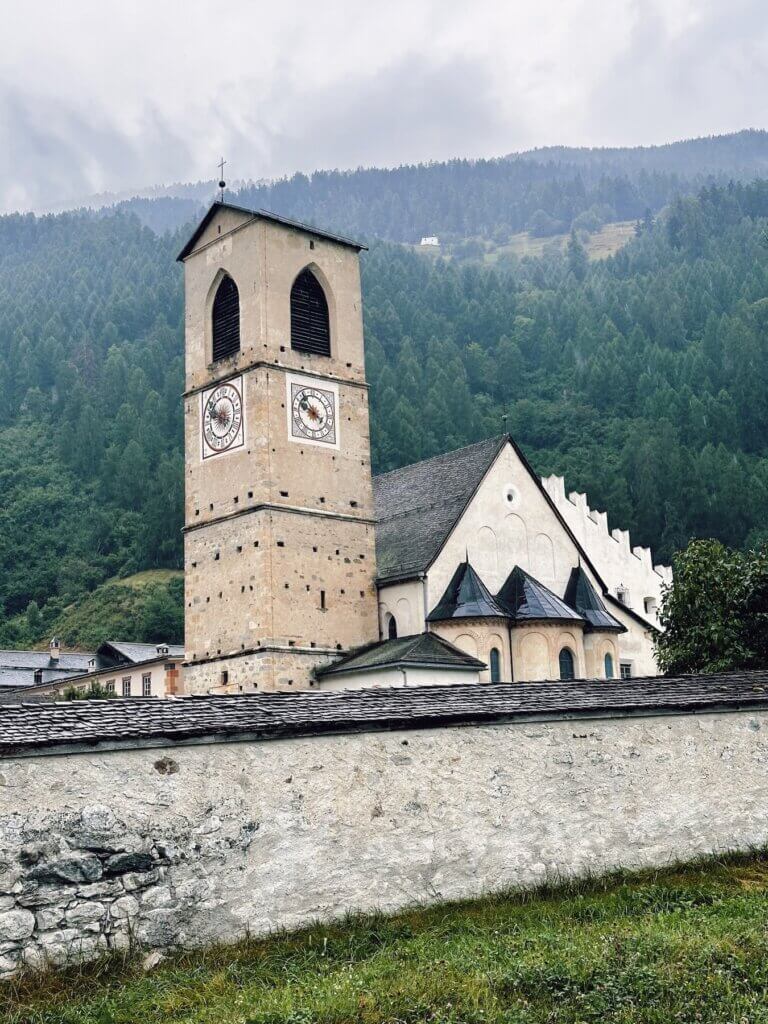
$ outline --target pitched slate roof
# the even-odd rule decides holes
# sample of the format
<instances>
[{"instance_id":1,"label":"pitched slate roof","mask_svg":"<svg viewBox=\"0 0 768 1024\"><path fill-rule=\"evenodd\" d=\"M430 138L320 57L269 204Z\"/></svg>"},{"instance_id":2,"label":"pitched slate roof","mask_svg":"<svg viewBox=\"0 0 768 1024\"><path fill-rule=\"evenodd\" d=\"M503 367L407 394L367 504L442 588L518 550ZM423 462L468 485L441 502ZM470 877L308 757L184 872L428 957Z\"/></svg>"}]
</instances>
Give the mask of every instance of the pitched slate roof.
<instances>
[{"instance_id":1,"label":"pitched slate roof","mask_svg":"<svg viewBox=\"0 0 768 1024\"><path fill-rule=\"evenodd\" d=\"M100 646L98 653L102 659L114 654L118 656L115 660L136 664L157 660L164 657L178 658L184 656L184 645L162 645L113 641L108 641ZM167 655L159 653L158 646L164 646L168 648ZM109 667L108 663L103 667Z\"/></svg>"},{"instance_id":2,"label":"pitched slate roof","mask_svg":"<svg viewBox=\"0 0 768 1024\"><path fill-rule=\"evenodd\" d=\"M4 650L0 652L0 688L15 689L33 685L35 672L41 670L43 681L49 682L70 677L87 670L90 659L94 657L93 653L83 652L61 653L57 661L52 660L49 651Z\"/></svg>"},{"instance_id":3,"label":"pitched slate roof","mask_svg":"<svg viewBox=\"0 0 768 1024\"><path fill-rule=\"evenodd\" d=\"M603 680L482 684L327 692L282 693L165 699L120 699L48 704L0 705L0 757L145 746L165 747L169 744L252 740L257 741L303 736L490 724L529 720L564 719L768 709L768 670L742 673L607 681Z\"/></svg>"},{"instance_id":4,"label":"pitched slate roof","mask_svg":"<svg viewBox=\"0 0 768 1024\"><path fill-rule=\"evenodd\" d=\"M314 235L323 238L354 248L359 251L368 249L366 245L347 238L261 209L249 207L228 201L215 200L212 204L177 257L177 261L182 261L193 251L198 240L210 221L221 208L229 209L290 227L296 228Z\"/></svg>"},{"instance_id":5,"label":"pitched slate roof","mask_svg":"<svg viewBox=\"0 0 768 1024\"><path fill-rule=\"evenodd\" d=\"M577 566L571 572L564 596L565 603L576 610L587 622L587 631L594 630L625 632L627 628L609 613L581 566Z\"/></svg>"},{"instance_id":6,"label":"pitched slate roof","mask_svg":"<svg viewBox=\"0 0 768 1024\"><path fill-rule=\"evenodd\" d=\"M364 671L382 667L425 667L481 670L487 667L485 663L465 653L434 633L424 633L386 640L371 644L350 654L318 672L318 676L323 676L358 671Z\"/></svg>"},{"instance_id":7,"label":"pitched slate roof","mask_svg":"<svg viewBox=\"0 0 768 1024\"><path fill-rule=\"evenodd\" d=\"M437 605L429 615L426 621L443 621L451 619L493 617L505 618L507 613L494 599L468 560L460 564Z\"/></svg>"},{"instance_id":8,"label":"pitched slate roof","mask_svg":"<svg viewBox=\"0 0 768 1024\"><path fill-rule=\"evenodd\" d=\"M376 548L379 579L384 580L418 574L426 570L438 553L507 439L505 434L374 477L373 482L376 520Z\"/></svg>"},{"instance_id":9,"label":"pitched slate roof","mask_svg":"<svg viewBox=\"0 0 768 1024\"><path fill-rule=\"evenodd\" d=\"M582 617L549 589L519 567L515 566L496 597L497 602L504 607L508 616L516 621L542 621L553 620L575 622L583 622Z\"/></svg>"}]
</instances>

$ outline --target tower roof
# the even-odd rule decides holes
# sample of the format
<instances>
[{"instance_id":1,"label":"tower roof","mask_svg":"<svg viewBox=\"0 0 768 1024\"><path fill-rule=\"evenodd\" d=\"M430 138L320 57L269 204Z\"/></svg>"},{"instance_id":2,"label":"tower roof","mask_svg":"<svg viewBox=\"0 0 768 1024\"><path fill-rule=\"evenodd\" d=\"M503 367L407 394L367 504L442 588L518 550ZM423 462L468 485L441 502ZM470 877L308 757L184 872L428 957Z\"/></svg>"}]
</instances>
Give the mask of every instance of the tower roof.
<instances>
[{"instance_id":1,"label":"tower roof","mask_svg":"<svg viewBox=\"0 0 768 1024\"><path fill-rule=\"evenodd\" d=\"M442 621L450 619L492 617L506 617L507 613L495 600L468 560L458 566L438 604L430 614L427 621Z\"/></svg>"},{"instance_id":2,"label":"tower roof","mask_svg":"<svg viewBox=\"0 0 768 1024\"><path fill-rule=\"evenodd\" d=\"M496 600L505 610L507 616L518 622L525 621L542 621L551 620L575 622L584 622L582 616L545 586L519 567L515 566L497 595Z\"/></svg>"},{"instance_id":3,"label":"tower roof","mask_svg":"<svg viewBox=\"0 0 768 1024\"><path fill-rule=\"evenodd\" d=\"M204 215L191 236L177 257L177 261L183 261L193 251L198 240L213 216L221 209L228 209L251 216L254 220L263 219L306 232L312 235L354 248L358 251L368 249L365 244L271 212L234 203L224 200L215 200Z\"/></svg>"},{"instance_id":4,"label":"tower roof","mask_svg":"<svg viewBox=\"0 0 768 1024\"><path fill-rule=\"evenodd\" d=\"M571 572L564 596L564 601L578 612L587 622L587 629L621 632L625 632L626 628L608 612L604 604L581 566L577 566Z\"/></svg>"}]
</instances>

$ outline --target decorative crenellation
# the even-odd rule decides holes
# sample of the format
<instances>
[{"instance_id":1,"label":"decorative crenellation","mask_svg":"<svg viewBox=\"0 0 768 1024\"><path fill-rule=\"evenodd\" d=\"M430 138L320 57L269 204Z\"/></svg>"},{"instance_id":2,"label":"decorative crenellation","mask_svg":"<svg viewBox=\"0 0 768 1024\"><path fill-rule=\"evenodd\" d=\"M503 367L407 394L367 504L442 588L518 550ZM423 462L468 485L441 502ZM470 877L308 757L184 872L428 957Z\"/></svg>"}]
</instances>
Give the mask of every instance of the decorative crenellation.
<instances>
[{"instance_id":1,"label":"decorative crenellation","mask_svg":"<svg viewBox=\"0 0 768 1024\"><path fill-rule=\"evenodd\" d=\"M629 594L630 606L653 617L660 603L662 585L672 583L672 567L653 563L651 548L632 545L629 531L609 527L607 513L592 509L585 493L573 491L566 494L564 477L554 474L541 479L542 485L571 529L585 548L597 568L614 594Z\"/></svg>"}]
</instances>

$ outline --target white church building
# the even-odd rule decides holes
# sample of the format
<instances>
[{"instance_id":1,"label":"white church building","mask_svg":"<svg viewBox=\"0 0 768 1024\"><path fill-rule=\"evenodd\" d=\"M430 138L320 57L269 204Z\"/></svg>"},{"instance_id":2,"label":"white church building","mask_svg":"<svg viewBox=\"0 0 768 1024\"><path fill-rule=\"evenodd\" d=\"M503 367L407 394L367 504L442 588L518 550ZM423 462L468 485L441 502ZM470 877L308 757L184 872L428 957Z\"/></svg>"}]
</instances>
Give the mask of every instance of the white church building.
<instances>
[{"instance_id":1,"label":"white church building","mask_svg":"<svg viewBox=\"0 0 768 1024\"><path fill-rule=\"evenodd\" d=\"M566 494L563 477L538 478L513 439L505 434L374 478L380 631L383 638L407 637L429 631L470 657L465 666L443 664L436 670L440 681L466 682L473 670L482 681L516 681L570 678L626 678L658 674L652 646L663 584L671 582L671 569L653 565L650 549L631 546L628 532L608 529L607 513L591 511L584 494ZM343 660L322 674L323 685L399 685L384 649L376 646ZM410 667L411 684L437 679L428 663Z\"/></svg>"}]
</instances>

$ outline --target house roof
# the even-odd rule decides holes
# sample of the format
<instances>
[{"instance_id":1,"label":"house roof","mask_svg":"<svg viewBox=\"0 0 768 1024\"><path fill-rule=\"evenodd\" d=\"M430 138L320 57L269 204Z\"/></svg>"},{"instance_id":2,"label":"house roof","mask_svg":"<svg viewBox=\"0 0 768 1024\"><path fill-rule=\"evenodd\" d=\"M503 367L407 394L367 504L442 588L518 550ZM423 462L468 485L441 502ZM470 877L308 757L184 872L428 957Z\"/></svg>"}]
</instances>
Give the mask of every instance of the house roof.
<instances>
[{"instance_id":1,"label":"house roof","mask_svg":"<svg viewBox=\"0 0 768 1024\"><path fill-rule=\"evenodd\" d=\"M95 656L89 652L61 653L57 661L51 659L49 651L3 650L0 653L0 689L16 689L33 685L35 672L41 672L43 682L50 682L71 677L87 670L89 661Z\"/></svg>"},{"instance_id":2,"label":"house roof","mask_svg":"<svg viewBox=\"0 0 768 1024\"><path fill-rule=\"evenodd\" d=\"M746 710L768 708L768 670L727 674L561 682L536 682L437 686L194 697L170 699L93 700L72 702L0 705L0 758L69 752L215 742L258 742L290 737L381 732L547 720L561 720Z\"/></svg>"},{"instance_id":3,"label":"house roof","mask_svg":"<svg viewBox=\"0 0 768 1024\"><path fill-rule=\"evenodd\" d=\"M482 670L486 667L485 663L465 653L434 633L423 633L378 642L359 649L318 672L318 676L323 676L370 670L383 667L426 667Z\"/></svg>"},{"instance_id":4,"label":"house roof","mask_svg":"<svg viewBox=\"0 0 768 1024\"><path fill-rule=\"evenodd\" d=\"M125 663L139 664L167 657L174 658L180 658L184 656L184 645L165 645L111 641L107 641L100 646L97 653L102 663L99 667L109 668L110 666L106 659L114 659L117 664ZM161 645L168 648L167 654L160 653L158 649Z\"/></svg>"},{"instance_id":5,"label":"house roof","mask_svg":"<svg viewBox=\"0 0 768 1024\"><path fill-rule=\"evenodd\" d=\"M222 209L229 209L252 216L254 218L264 219L303 231L353 248L358 251L368 249L365 244L350 239L282 216L268 211L228 201L215 200L211 205L187 242L177 257L177 261L183 261L194 249L198 240L207 226L218 211Z\"/></svg>"},{"instance_id":6,"label":"house roof","mask_svg":"<svg viewBox=\"0 0 768 1024\"><path fill-rule=\"evenodd\" d=\"M468 560L459 565L440 600L426 621L443 621L451 619L493 617L506 618L507 613L494 599Z\"/></svg>"},{"instance_id":7,"label":"house roof","mask_svg":"<svg viewBox=\"0 0 768 1024\"><path fill-rule=\"evenodd\" d=\"M168 654L159 654L156 644L129 643L108 641L101 644L96 652L83 652L61 653L57 661L52 660L48 651L0 651L0 689L14 690L40 688L64 681L74 680L93 671L100 671L123 665L137 665L165 658L184 658L184 647L180 645L168 645ZM35 682L35 672L42 672L42 678Z\"/></svg>"},{"instance_id":8,"label":"house roof","mask_svg":"<svg viewBox=\"0 0 768 1024\"><path fill-rule=\"evenodd\" d=\"M581 566L577 566L571 572L564 596L565 603L576 610L587 622L587 630L597 630L621 632L625 632L627 628L609 613Z\"/></svg>"},{"instance_id":9,"label":"house roof","mask_svg":"<svg viewBox=\"0 0 768 1024\"><path fill-rule=\"evenodd\" d=\"M496 597L496 601L505 609L508 616L517 622L528 621L545 621L552 620L574 622L584 622L583 618L571 607L545 586L518 566L515 566Z\"/></svg>"},{"instance_id":10,"label":"house roof","mask_svg":"<svg viewBox=\"0 0 768 1024\"><path fill-rule=\"evenodd\" d=\"M381 581L417 575L425 571L436 557L507 439L506 435L493 438L374 477L373 483L376 520L376 546L378 575Z\"/></svg>"}]
</instances>

